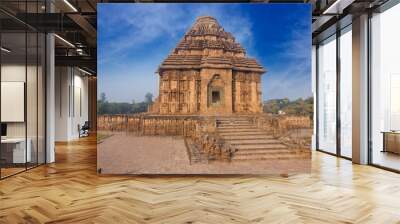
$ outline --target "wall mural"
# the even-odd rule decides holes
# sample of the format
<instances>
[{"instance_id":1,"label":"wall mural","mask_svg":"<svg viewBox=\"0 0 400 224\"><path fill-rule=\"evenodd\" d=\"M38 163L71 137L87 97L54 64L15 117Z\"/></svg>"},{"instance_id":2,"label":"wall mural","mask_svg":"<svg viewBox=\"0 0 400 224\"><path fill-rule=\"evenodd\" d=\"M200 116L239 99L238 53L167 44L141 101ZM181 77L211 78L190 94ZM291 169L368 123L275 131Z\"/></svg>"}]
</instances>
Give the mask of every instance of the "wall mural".
<instances>
[{"instance_id":1,"label":"wall mural","mask_svg":"<svg viewBox=\"0 0 400 224\"><path fill-rule=\"evenodd\" d=\"M98 145L98 172L104 174L114 173L121 174L275 174L306 172L310 171L313 100L311 90L311 31L310 27L311 9L307 4L248 5L244 4L100 4L98 15L99 36Z\"/></svg>"}]
</instances>

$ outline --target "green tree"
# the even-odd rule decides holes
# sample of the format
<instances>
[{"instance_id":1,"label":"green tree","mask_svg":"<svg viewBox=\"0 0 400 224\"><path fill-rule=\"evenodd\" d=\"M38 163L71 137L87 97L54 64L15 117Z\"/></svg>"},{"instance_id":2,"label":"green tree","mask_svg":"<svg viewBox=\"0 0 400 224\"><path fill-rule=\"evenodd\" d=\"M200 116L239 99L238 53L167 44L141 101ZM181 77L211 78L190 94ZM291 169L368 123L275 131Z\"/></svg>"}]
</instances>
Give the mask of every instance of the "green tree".
<instances>
[{"instance_id":1,"label":"green tree","mask_svg":"<svg viewBox=\"0 0 400 224\"><path fill-rule=\"evenodd\" d=\"M149 92L147 94L146 92L145 99L145 103L151 104L153 101L153 94Z\"/></svg>"},{"instance_id":2,"label":"green tree","mask_svg":"<svg viewBox=\"0 0 400 224\"><path fill-rule=\"evenodd\" d=\"M274 114L279 114L279 111L282 111L286 113L286 114L295 115L309 116L311 119L313 116L313 99L314 98L310 97L306 99L301 98L291 101L287 98L281 99L275 99L269 100L264 102L263 109L264 112Z\"/></svg>"},{"instance_id":3,"label":"green tree","mask_svg":"<svg viewBox=\"0 0 400 224\"><path fill-rule=\"evenodd\" d=\"M106 101L106 95L103 91L100 95L100 102L105 103Z\"/></svg>"}]
</instances>

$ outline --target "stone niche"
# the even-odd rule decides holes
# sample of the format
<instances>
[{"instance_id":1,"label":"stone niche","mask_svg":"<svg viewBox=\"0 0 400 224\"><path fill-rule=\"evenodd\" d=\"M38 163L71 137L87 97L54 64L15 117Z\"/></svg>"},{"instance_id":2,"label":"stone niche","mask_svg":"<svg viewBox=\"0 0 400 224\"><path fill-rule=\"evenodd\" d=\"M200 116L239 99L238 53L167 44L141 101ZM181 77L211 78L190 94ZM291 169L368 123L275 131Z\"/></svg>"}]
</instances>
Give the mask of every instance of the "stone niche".
<instances>
[{"instance_id":1,"label":"stone niche","mask_svg":"<svg viewBox=\"0 0 400 224\"><path fill-rule=\"evenodd\" d=\"M221 78L219 74L215 74L208 84L208 92L207 90L208 96L208 107L219 107L224 106L224 91L225 83Z\"/></svg>"},{"instance_id":2,"label":"stone niche","mask_svg":"<svg viewBox=\"0 0 400 224\"><path fill-rule=\"evenodd\" d=\"M200 114L213 114L217 115L222 114L230 114L233 112L232 109L232 71L228 69L203 69L201 72L202 83L201 90L203 92L201 101Z\"/></svg>"},{"instance_id":3,"label":"stone niche","mask_svg":"<svg viewBox=\"0 0 400 224\"><path fill-rule=\"evenodd\" d=\"M149 113L175 115L179 114L196 115L222 115L236 113L241 113L246 114L262 112L261 75L266 72L263 67L254 59L246 57L246 52L235 40L231 33L225 31L213 17L206 16L198 17L194 24L185 35L172 52L162 63L157 70L159 77L159 95L153 104L149 108Z\"/></svg>"}]
</instances>

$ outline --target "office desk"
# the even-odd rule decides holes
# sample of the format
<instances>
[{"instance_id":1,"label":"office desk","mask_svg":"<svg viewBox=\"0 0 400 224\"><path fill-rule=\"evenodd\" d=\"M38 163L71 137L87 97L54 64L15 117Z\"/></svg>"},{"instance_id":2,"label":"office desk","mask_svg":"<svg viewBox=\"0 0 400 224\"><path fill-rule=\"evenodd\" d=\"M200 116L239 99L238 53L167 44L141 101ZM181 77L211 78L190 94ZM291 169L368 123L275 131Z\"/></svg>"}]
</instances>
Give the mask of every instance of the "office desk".
<instances>
[{"instance_id":1,"label":"office desk","mask_svg":"<svg viewBox=\"0 0 400 224\"><path fill-rule=\"evenodd\" d=\"M12 163L16 164L28 162L31 162L31 145L32 143L30 138L26 139L28 143L25 152L25 138L4 138L6 139L1 139L2 154L2 158L6 160L6 163Z\"/></svg>"},{"instance_id":2,"label":"office desk","mask_svg":"<svg viewBox=\"0 0 400 224\"><path fill-rule=\"evenodd\" d=\"M381 152L390 152L398 154L400 154L400 131L385 131L387 132L382 132L383 134L383 151Z\"/></svg>"}]
</instances>

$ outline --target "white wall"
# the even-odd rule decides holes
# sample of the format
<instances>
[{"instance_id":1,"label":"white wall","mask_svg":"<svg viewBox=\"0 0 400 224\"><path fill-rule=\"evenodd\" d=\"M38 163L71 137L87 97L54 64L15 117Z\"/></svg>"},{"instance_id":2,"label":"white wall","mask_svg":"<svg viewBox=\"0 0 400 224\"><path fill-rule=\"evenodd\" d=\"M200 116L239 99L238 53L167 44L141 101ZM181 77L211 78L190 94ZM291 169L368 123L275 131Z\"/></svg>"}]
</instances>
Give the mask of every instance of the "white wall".
<instances>
[{"instance_id":1,"label":"white wall","mask_svg":"<svg viewBox=\"0 0 400 224\"><path fill-rule=\"evenodd\" d=\"M68 96L70 81L69 68L65 67L56 67L55 70L55 114L54 112L55 118L55 141L64 141L68 140L68 133L70 132L69 127L68 120L69 114L68 110L69 106L69 94Z\"/></svg>"},{"instance_id":2,"label":"white wall","mask_svg":"<svg viewBox=\"0 0 400 224\"><path fill-rule=\"evenodd\" d=\"M22 82L26 83L26 72L28 72L29 85L36 86L36 80L32 80L30 77L31 73L36 75L36 67L32 66L27 66L19 64L3 64L1 67L1 82ZM25 137L25 130L26 122L7 122L7 133L8 137ZM27 106L34 107L33 109L36 111L36 88L27 88ZM36 130L36 121L37 117L36 113L32 113L32 109L27 111L27 118L29 123L28 126L28 138L31 130ZM7 110L7 108L0 108L3 110ZM30 103L35 102L32 104ZM21 109L24 110L24 108Z\"/></svg>"},{"instance_id":3,"label":"white wall","mask_svg":"<svg viewBox=\"0 0 400 224\"><path fill-rule=\"evenodd\" d=\"M69 67L56 67L56 80L55 85L56 89L55 94L55 141L69 141L79 138L78 125L83 125L88 119L88 78L81 72L75 68Z\"/></svg>"},{"instance_id":4,"label":"white wall","mask_svg":"<svg viewBox=\"0 0 400 224\"><path fill-rule=\"evenodd\" d=\"M1 81L5 82L10 81L26 82L25 81L26 69L25 64L21 65L17 64L6 64L1 66ZM7 136L10 137L25 137L25 122L7 122ZM1 108L1 110L5 110L8 108ZM27 70L30 70L29 66Z\"/></svg>"},{"instance_id":5,"label":"white wall","mask_svg":"<svg viewBox=\"0 0 400 224\"><path fill-rule=\"evenodd\" d=\"M32 162L44 163L45 155L45 138L44 140L45 133L44 126L45 128L44 108L45 104L44 102L45 98L44 93L45 93L44 86L44 74L41 66L31 65L25 66L25 63L4 63L1 67L1 75L2 87L5 82L17 82L24 83L26 87L26 107L24 98L21 106L13 108L9 106L1 105L2 114L7 113L19 113L23 120L12 122L3 122L7 124L7 138L24 138L26 135L29 140L32 158ZM2 89L2 99L7 98L7 94L13 94ZM18 91L21 95L25 93L24 89ZM26 111L26 121L24 116Z\"/></svg>"}]
</instances>

